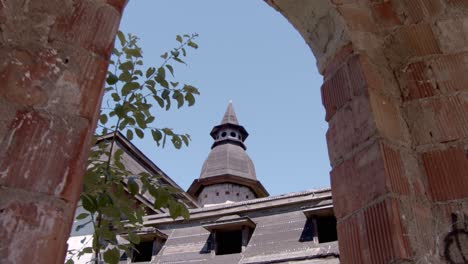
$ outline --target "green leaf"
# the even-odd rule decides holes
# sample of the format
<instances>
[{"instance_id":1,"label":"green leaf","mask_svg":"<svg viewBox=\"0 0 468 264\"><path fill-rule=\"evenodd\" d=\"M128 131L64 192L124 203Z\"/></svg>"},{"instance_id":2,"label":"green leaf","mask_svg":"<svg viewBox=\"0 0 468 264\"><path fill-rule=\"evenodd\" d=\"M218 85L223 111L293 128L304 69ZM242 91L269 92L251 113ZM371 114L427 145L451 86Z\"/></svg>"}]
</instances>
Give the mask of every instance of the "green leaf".
<instances>
[{"instance_id":1,"label":"green leaf","mask_svg":"<svg viewBox=\"0 0 468 264\"><path fill-rule=\"evenodd\" d=\"M175 88L178 86L179 82L170 82L171 85Z\"/></svg>"},{"instance_id":2,"label":"green leaf","mask_svg":"<svg viewBox=\"0 0 468 264\"><path fill-rule=\"evenodd\" d=\"M121 100L120 96L116 93L112 93L111 96L115 102L117 102Z\"/></svg>"},{"instance_id":3,"label":"green leaf","mask_svg":"<svg viewBox=\"0 0 468 264\"><path fill-rule=\"evenodd\" d=\"M127 139L131 141L133 138L133 131L129 129L126 131L126 135Z\"/></svg>"},{"instance_id":4,"label":"green leaf","mask_svg":"<svg viewBox=\"0 0 468 264\"><path fill-rule=\"evenodd\" d=\"M141 129L137 128L134 128L135 132L140 139L142 139L144 137L144 133Z\"/></svg>"},{"instance_id":5,"label":"green leaf","mask_svg":"<svg viewBox=\"0 0 468 264\"><path fill-rule=\"evenodd\" d=\"M107 115L105 114L101 114L99 118L99 120L103 125L107 123L108 119Z\"/></svg>"},{"instance_id":6,"label":"green leaf","mask_svg":"<svg viewBox=\"0 0 468 264\"><path fill-rule=\"evenodd\" d=\"M117 33L117 36L121 44L121 46L123 46L127 43L126 42L125 36L122 31L119 30Z\"/></svg>"},{"instance_id":7,"label":"green leaf","mask_svg":"<svg viewBox=\"0 0 468 264\"><path fill-rule=\"evenodd\" d=\"M83 208L91 213L94 213L96 210L97 209L96 204L97 204L94 198L86 195L82 195L81 198L81 200Z\"/></svg>"},{"instance_id":8,"label":"green leaf","mask_svg":"<svg viewBox=\"0 0 468 264\"><path fill-rule=\"evenodd\" d=\"M174 72L173 68L170 64L166 64L166 68L170 71L171 75L174 76Z\"/></svg>"},{"instance_id":9,"label":"green leaf","mask_svg":"<svg viewBox=\"0 0 468 264\"><path fill-rule=\"evenodd\" d=\"M128 82L130 83L126 83L122 88L122 95L127 95L132 91L139 88L140 86L140 84L136 82Z\"/></svg>"},{"instance_id":10,"label":"green leaf","mask_svg":"<svg viewBox=\"0 0 468 264\"><path fill-rule=\"evenodd\" d=\"M176 38L177 41L181 43L182 43L183 40L181 36L179 35L177 35Z\"/></svg>"},{"instance_id":11,"label":"green leaf","mask_svg":"<svg viewBox=\"0 0 468 264\"><path fill-rule=\"evenodd\" d=\"M172 98L176 100L178 104L177 107L179 108L183 106L184 102L184 98L183 94L179 91L178 90L174 91Z\"/></svg>"},{"instance_id":12,"label":"green leaf","mask_svg":"<svg viewBox=\"0 0 468 264\"><path fill-rule=\"evenodd\" d=\"M194 105L195 101L195 98L192 93L186 93L185 98L185 99L188 103L189 107L190 106Z\"/></svg>"},{"instance_id":13,"label":"green leaf","mask_svg":"<svg viewBox=\"0 0 468 264\"><path fill-rule=\"evenodd\" d=\"M191 93L199 95L201 93L198 90L198 89L191 85L184 85L183 90L184 91L188 93Z\"/></svg>"},{"instance_id":14,"label":"green leaf","mask_svg":"<svg viewBox=\"0 0 468 264\"><path fill-rule=\"evenodd\" d=\"M173 58L173 59L178 62L184 64L186 64L184 61L176 57Z\"/></svg>"},{"instance_id":15,"label":"green leaf","mask_svg":"<svg viewBox=\"0 0 468 264\"><path fill-rule=\"evenodd\" d=\"M165 71L163 67L159 67L158 70L157 75L163 79L165 79Z\"/></svg>"},{"instance_id":16,"label":"green leaf","mask_svg":"<svg viewBox=\"0 0 468 264\"><path fill-rule=\"evenodd\" d=\"M154 98L161 108L164 107L164 100L160 97L156 95L155 94Z\"/></svg>"},{"instance_id":17,"label":"green leaf","mask_svg":"<svg viewBox=\"0 0 468 264\"><path fill-rule=\"evenodd\" d=\"M120 63L119 69L129 71L133 70L134 66L132 61L127 61L125 62L121 64Z\"/></svg>"},{"instance_id":18,"label":"green leaf","mask_svg":"<svg viewBox=\"0 0 468 264\"><path fill-rule=\"evenodd\" d=\"M67 264L74 264L73 258L72 260L71 258L69 259L64 263Z\"/></svg>"},{"instance_id":19,"label":"green leaf","mask_svg":"<svg viewBox=\"0 0 468 264\"><path fill-rule=\"evenodd\" d=\"M162 130L164 134L171 136L174 135L173 131L171 129L167 128L163 128Z\"/></svg>"},{"instance_id":20,"label":"green leaf","mask_svg":"<svg viewBox=\"0 0 468 264\"><path fill-rule=\"evenodd\" d=\"M136 58L142 57L141 50L140 48L137 48L133 49L129 49L125 52L129 55L133 57L137 57Z\"/></svg>"},{"instance_id":21,"label":"green leaf","mask_svg":"<svg viewBox=\"0 0 468 264\"><path fill-rule=\"evenodd\" d=\"M182 142L179 136L177 135L173 135L171 140L173 144L176 149L180 149L182 145Z\"/></svg>"},{"instance_id":22,"label":"green leaf","mask_svg":"<svg viewBox=\"0 0 468 264\"><path fill-rule=\"evenodd\" d=\"M88 254L93 253L93 251L92 247L86 247L82 249L83 254Z\"/></svg>"},{"instance_id":23,"label":"green leaf","mask_svg":"<svg viewBox=\"0 0 468 264\"><path fill-rule=\"evenodd\" d=\"M128 188L129 192L133 195L137 194L139 190L139 186L138 185L135 181L133 177L129 177L127 183Z\"/></svg>"},{"instance_id":24,"label":"green leaf","mask_svg":"<svg viewBox=\"0 0 468 264\"><path fill-rule=\"evenodd\" d=\"M112 85L114 85L119 80L117 76L111 73L109 73L106 79L107 84Z\"/></svg>"},{"instance_id":25,"label":"green leaf","mask_svg":"<svg viewBox=\"0 0 468 264\"><path fill-rule=\"evenodd\" d=\"M120 81L125 82L130 82L132 77L132 76L129 71L124 71L118 76L120 77L118 77Z\"/></svg>"},{"instance_id":26,"label":"green leaf","mask_svg":"<svg viewBox=\"0 0 468 264\"><path fill-rule=\"evenodd\" d=\"M153 67L151 67L147 69L146 74L146 78L150 78L150 76L151 76L155 73L156 69Z\"/></svg>"},{"instance_id":27,"label":"green leaf","mask_svg":"<svg viewBox=\"0 0 468 264\"><path fill-rule=\"evenodd\" d=\"M89 216L89 213L82 213L80 214L74 219L79 220L80 220L84 219Z\"/></svg>"},{"instance_id":28,"label":"green leaf","mask_svg":"<svg viewBox=\"0 0 468 264\"><path fill-rule=\"evenodd\" d=\"M112 248L114 249L109 249L105 251L103 255L104 261L110 264L117 264L119 261L120 257L120 253L118 249L116 248Z\"/></svg>"},{"instance_id":29,"label":"green leaf","mask_svg":"<svg viewBox=\"0 0 468 264\"><path fill-rule=\"evenodd\" d=\"M159 146L159 142L162 138L162 133L158 130L151 130L151 131L153 138L157 143Z\"/></svg>"},{"instance_id":30,"label":"green leaf","mask_svg":"<svg viewBox=\"0 0 468 264\"><path fill-rule=\"evenodd\" d=\"M185 145L188 146L189 144L189 138L185 135L181 135L181 137Z\"/></svg>"},{"instance_id":31,"label":"green leaf","mask_svg":"<svg viewBox=\"0 0 468 264\"><path fill-rule=\"evenodd\" d=\"M198 45L194 42L190 41L186 44L189 46L195 49L199 48L198 47Z\"/></svg>"},{"instance_id":32,"label":"green leaf","mask_svg":"<svg viewBox=\"0 0 468 264\"><path fill-rule=\"evenodd\" d=\"M167 59L168 57L168 53L167 52L165 53L159 57L162 57L160 58Z\"/></svg>"},{"instance_id":33,"label":"green leaf","mask_svg":"<svg viewBox=\"0 0 468 264\"><path fill-rule=\"evenodd\" d=\"M139 244L140 242L140 236L139 236L132 232L131 231L128 235L128 239L131 243L135 244Z\"/></svg>"}]
</instances>

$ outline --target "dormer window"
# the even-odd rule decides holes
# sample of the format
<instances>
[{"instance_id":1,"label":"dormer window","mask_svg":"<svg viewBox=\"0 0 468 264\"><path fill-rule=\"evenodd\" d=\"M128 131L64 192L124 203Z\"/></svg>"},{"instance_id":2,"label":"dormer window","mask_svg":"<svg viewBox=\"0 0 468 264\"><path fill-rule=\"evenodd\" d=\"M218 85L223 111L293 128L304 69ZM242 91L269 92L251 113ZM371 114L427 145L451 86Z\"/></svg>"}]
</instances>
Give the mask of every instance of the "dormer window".
<instances>
[{"instance_id":1,"label":"dormer window","mask_svg":"<svg viewBox=\"0 0 468 264\"><path fill-rule=\"evenodd\" d=\"M150 262L160 251L165 243L167 239L167 235L155 228L151 227L150 228L146 228L137 232L137 234L140 238L140 243L136 245L134 250L132 250L131 255L127 257L125 252L121 259L122 260L129 258L131 263ZM121 237L126 238L129 236L124 234Z\"/></svg>"},{"instance_id":2,"label":"dormer window","mask_svg":"<svg viewBox=\"0 0 468 264\"><path fill-rule=\"evenodd\" d=\"M202 226L211 233L210 238L211 242L207 243L211 248L207 250L214 252L217 255L223 255L240 253L244 251L250 239L255 228L255 223L248 217L241 217L236 215L234 216L223 217L215 221L206 223Z\"/></svg>"},{"instance_id":3,"label":"dormer window","mask_svg":"<svg viewBox=\"0 0 468 264\"><path fill-rule=\"evenodd\" d=\"M316 243L326 243L330 242L337 241L336 219L333 213L332 205L328 205L320 207L310 208L303 211L307 218L300 240L301 242L312 241Z\"/></svg>"}]
</instances>

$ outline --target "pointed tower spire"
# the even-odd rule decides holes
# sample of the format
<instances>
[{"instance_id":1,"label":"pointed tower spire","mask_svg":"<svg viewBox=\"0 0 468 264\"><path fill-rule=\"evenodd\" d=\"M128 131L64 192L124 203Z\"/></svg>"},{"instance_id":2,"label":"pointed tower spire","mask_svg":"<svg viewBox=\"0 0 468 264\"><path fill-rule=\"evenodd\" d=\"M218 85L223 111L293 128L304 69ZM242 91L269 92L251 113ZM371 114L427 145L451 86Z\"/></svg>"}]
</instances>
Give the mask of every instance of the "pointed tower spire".
<instances>
[{"instance_id":1,"label":"pointed tower spire","mask_svg":"<svg viewBox=\"0 0 468 264\"><path fill-rule=\"evenodd\" d=\"M261 183L257 180L254 165L252 161L246 152L245 140L248 136L248 132L239 124L231 100L220 124L214 127L210 134L214 140L211 150L203 165L199 178L195 180L189 188L187 192L198 200L199 204L206 206L212 204L240 201L268 196L268 193Z\"/></svg>"},{"instance_id":2,"label":"pointed tower spire","mask_svg":"<svg viewBox=\"0 0 468 264\"><path fill-rule=\"evenodd\" d=\"M232 100L230 100L228 106L221 122L221 124L230 124L239 125L234 109L232 105Z\"/></svg>"}]
</instances>

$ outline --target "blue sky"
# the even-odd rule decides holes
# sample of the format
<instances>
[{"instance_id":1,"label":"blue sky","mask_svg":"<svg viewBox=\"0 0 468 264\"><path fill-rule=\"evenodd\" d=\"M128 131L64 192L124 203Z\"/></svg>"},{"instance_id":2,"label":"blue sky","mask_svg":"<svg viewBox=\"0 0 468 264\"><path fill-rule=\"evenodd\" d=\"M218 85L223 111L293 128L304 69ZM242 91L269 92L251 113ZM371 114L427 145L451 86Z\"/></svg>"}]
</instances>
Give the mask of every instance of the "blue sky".
<instances>
[{"instance_id":1,"label":"blue sky","mask_svg":"<svg viewBox=\"0 0 468 264\"><path fill-rule=\"evenodd\" d=\"M238 119L250 134L246 142L248 153L256 167L257 177L272 195L329 186L329 163L325 137L327 126L320 96L322 77L318 74L314 57L302 38L287 20L261 0L239 0L235 1L217 0L189 1L175 0L131 0L127 5L121 25L122 31L139 35L144 53L145 64L158 66L161 62L160 54L176 46L175 35L195 32L199 34L198 42L200 49L189 52L188 66L178 65L175 71L178 80L192 84L200 89L201 93L193 107L157 113L158 126L173 128L179 132L188 132L192 138L190 147L175 151L172 146L161 149L147 139L134 141L135 145L139 148L185 190L199 174L203 163L209 152L212 142L209 132L221 120L229 100L232 100Z\"/></svg>"}]
</instances>

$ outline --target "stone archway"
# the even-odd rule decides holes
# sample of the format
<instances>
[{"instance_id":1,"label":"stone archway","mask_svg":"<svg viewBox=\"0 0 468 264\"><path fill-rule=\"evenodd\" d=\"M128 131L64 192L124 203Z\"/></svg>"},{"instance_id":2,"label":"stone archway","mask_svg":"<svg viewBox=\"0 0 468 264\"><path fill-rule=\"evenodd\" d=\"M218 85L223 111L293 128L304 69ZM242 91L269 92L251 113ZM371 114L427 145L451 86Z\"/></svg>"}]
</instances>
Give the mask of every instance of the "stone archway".
<instances>
[{"instance_id":1,"label":"stone archway","mask_svg":"<svg viewBox=\"0 0 468 264\"><path fill-rule=\"evenodd\" d=\"M443 238L452 234L452 214L466 218L468 210L468 94L467 90L468 4L463 0L267 0L269 4L285 16L301 34L316 56L324 81L321 91L329 127L327 138L332 169L331 175L333 196L338 223L341 258L342 263L438 262L451 261L444 254ZM126 0L55 0L33 1L3 0L0 4L1 43L0 48L0 219L0 258L9 262L62 263L65 253L64 242L67 238L74 208L79 192L90 140L96 121L109 54Z\"/></svg>"}]
</instances>

